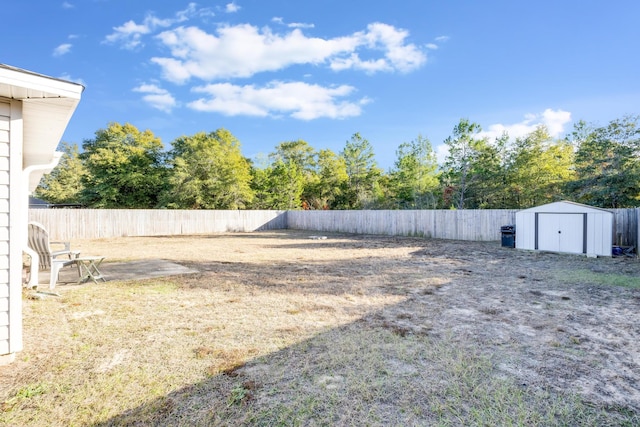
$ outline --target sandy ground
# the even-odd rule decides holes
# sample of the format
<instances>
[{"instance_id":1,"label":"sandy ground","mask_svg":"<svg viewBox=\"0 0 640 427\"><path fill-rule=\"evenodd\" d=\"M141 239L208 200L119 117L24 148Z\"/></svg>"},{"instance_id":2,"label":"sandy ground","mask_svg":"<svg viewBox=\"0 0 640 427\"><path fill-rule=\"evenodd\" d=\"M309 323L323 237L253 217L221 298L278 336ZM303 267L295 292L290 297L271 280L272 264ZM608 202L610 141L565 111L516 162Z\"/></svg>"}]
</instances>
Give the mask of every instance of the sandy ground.
<instances>
[{"instance_id":1,"label":"sandy ground","mask_svg":"<svg viewBox=\"0 0 640 427\"><path fill-rule=\"evenodd\" d=\"M590 274L587 282L579 272L589 271L596 277L608 274L628 275L637 278L640 272L638 261L627 259L589 259L579 256L523 252L501 248L497 249L488 244L468 244L457 242L434 241L426 248L412 253L412 263L425 263L419 268L427 274L445 278L442 286L432 294L414 293L408 301L389 313L390 318L404 312L412 313L409 318L397 323L411 331L430 326L429 334L451 333L462 345L476 347L491 355L499 355L499 368L507 375L516 377L523 387L535 385L579 393L589 401L640 409L640 291L598 284Z\"/></svg>"},{"instance_id":2,"label":"sandy ground","mask_svg":"<svg viewBox=\"0 0 640 427\"><path fill-rule=\"evenodd\" d=\"M284 231L210 236L132 238L75 242L73 246L87 253L106 255L109 261L163 258L200 271L192 286L205 282L206 277L215 277L216 283L234 282L275 293L297 292L305 298L309 295L353 295L362 300L393 296L394 303L368 310L358 308L358 321L368 326L389 328L400 335L422 334L434 337L445 336L460 346L486 355L496 362L498 376L514 378L523 388L532 387L576 393L592 404L624 408L640 413L640 289L609 284L614 279L623 284L639 286L640 262L634 258L588 258L580 256L522 251L501 247L499 242L466 242L378 236L363 236Z\"/></svg>"},{"instance_id":3,"label":"sandy ground","mask_svg":"<svg viewBox=\"0 0 640 427\"><path fill-rule=\"evenodd\" d=\"M192 259L185 264L201 271L215 270L217 275L242 276L244 282L276 286L285 293L288 287L305 287L306 292L370 294L393 294L404 297L402 302L365 315L363 322L392 328L400 333L449 334L462 345L472 347L500 360L499 368L506 375L516 377L523 387L536 386L555 388L576 393L595 403L628 407L640 412L640 290L606 284L605 278L613 274L622 283L631 283L640 277L640 261L634 258L590 258L572 255L523 251L501 247L499 242L468 242L375 236L337 235L288 231L289 232L210 236L197 243L184 238L152 238L127 245L130 258L159 255L151 248L175 245L167 256L176 261ZM106 252L115 242L104 242L106 247L91 241L92 250ZM307 277L304 282L285 283L282 277ZM261 262L260 268L247 268L248 263ZM122 258L122 250L117 250L109 256Z\"/></svg>"}]
</instances>

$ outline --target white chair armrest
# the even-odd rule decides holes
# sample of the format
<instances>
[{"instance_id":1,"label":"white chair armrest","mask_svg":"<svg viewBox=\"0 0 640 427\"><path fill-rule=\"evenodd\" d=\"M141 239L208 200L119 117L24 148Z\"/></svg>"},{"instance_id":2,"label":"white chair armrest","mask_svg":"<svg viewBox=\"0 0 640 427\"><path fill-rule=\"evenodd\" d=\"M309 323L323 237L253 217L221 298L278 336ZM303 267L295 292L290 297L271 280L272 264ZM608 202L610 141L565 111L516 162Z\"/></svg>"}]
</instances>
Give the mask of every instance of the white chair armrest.
<instances>
[{"instance_id":1,"label":"white chair armrest","mask_svg":"<svg viewBox=\"0 0 640 427\"><path fill-rule=\"evenodd\" d=\"M70 251L70 242L66 241L52 241L51 240L50 245L56 244L60 245L64 245L65 251Z\"/></svg>"},{"instance_id":2,"label":"white chair armrest","mask_svg":"<svg viewBox=\"0 0 640 427\"><path fill-rule=\"evenodd\" d=\"M76 250L72 251L68 250L65 250L61 251L51 252L51 258L55 261L57 257L62 256L66 256L70 259L75 259L79 257L80 253L80 251Z\"/></svg>"}]
</instances>

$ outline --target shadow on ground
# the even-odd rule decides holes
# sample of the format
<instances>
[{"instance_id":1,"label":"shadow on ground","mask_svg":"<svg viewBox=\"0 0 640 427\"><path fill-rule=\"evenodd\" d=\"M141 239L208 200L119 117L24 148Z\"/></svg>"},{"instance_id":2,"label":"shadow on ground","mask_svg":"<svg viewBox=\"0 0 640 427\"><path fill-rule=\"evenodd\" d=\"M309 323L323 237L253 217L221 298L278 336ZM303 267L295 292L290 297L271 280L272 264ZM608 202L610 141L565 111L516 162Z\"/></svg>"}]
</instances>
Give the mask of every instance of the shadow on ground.
<instances>
[{"instance_id":1,"label":"shadow on ground","mask_svg":"<svg viewBox=\"0 0 640 427\"><path fill-rule=\"evenodd\" d=\"M631 425L639 419L631 408L613 408L584 402L575 396L559 390L550 390L543 384L524 384L514 379L497 375L494 360L477 347L465 347L451 332L418 334L406 333L392 321L379 321L388 316L383 309L353 323L328 330L311 338L273 353L231 366L201 382L187 386L94 425L98 427L117 426L202 426L255 425L262 426L285 425L459 425ZM395 307L402 311L413 307Z\"/></svg>"}]
</instances>

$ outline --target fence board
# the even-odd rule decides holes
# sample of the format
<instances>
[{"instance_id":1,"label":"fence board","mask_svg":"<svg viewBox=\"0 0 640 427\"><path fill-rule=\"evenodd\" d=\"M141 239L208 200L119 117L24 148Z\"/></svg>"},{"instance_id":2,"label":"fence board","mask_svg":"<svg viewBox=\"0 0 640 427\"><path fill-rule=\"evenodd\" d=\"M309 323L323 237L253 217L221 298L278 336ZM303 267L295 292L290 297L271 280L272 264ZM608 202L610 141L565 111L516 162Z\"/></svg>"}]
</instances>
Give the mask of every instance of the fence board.
<instances>
[{"instance_id":1,"label":"fence board","mask_svg":"<svg viewBox=\"0 0 640 427\"><path fill-rule=\"evenodd\" d=\"M637 241L638 229L637 225L638 219L638 213L639 209L611 209L610 211L614 213L614 229L613 244L620 246L637 246Z\"/></svg>"}]
</instances>

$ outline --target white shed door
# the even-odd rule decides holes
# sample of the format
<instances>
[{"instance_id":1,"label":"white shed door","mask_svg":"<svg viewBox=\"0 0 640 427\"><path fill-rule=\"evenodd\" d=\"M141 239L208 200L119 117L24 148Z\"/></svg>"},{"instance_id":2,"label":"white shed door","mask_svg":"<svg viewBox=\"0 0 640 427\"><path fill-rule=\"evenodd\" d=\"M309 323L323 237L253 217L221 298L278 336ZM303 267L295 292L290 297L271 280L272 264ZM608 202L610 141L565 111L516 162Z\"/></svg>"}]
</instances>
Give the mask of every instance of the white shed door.
<instances>
[{"instance_id":1,"label":"white shed door","mask_svg":"<svg viewBox=\"0 0 640 427\"><path fill-rule=\"evenodd\" d=\"M584 253L585 243L585 220L586 215L579 213L555 214L557 213L537 213L537 226L536 233L538 250L571 253Z\"/></svg>"}]
</instances>

